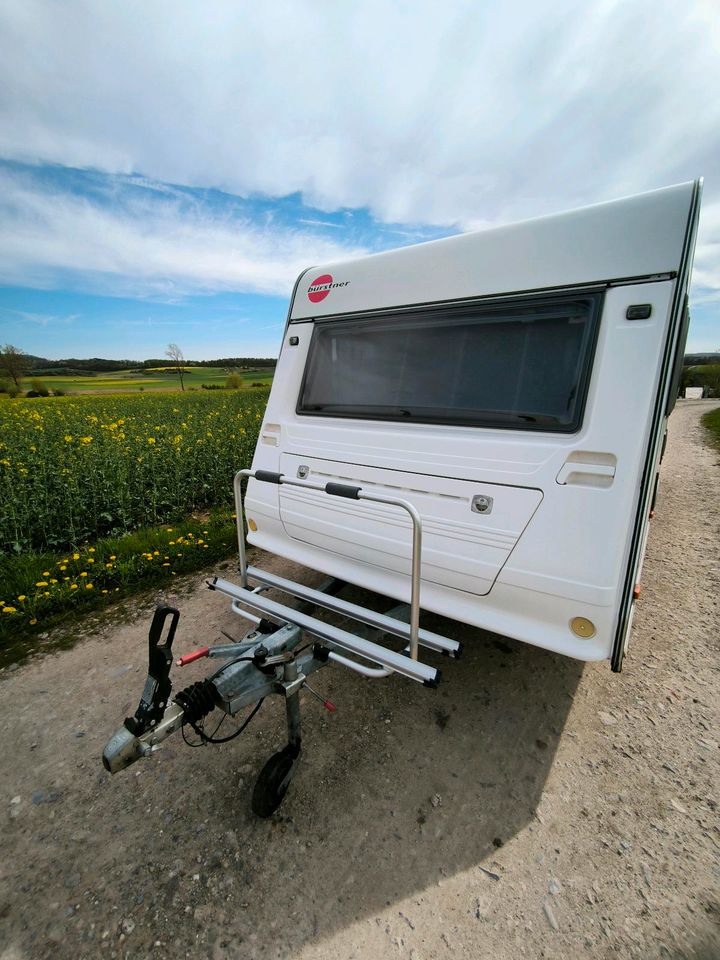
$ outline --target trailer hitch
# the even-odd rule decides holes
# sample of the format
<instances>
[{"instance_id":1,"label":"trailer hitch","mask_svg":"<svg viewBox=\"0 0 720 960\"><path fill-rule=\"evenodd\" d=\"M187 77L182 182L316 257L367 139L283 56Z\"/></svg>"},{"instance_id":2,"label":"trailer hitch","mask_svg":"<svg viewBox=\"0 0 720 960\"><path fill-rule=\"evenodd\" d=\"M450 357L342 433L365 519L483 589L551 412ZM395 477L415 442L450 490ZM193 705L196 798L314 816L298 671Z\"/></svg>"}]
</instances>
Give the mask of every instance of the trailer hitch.
<instances>
[{"instance_id":1,"label":"trailer hitch","mask_svg":"<svg viewBox=\"0 0 720 960\"><path fill-rule=\"evenodd\" d=\"M109 739L103 752L103 765L113 775L144 757L150 757L170 735L191 727L202 744L225 744L243 733L269 695L281 696L285 702L287 741L264 765L253 788L251 807L258 816L269 817L279 807L298 768L302 752L300 696L304 689L333 714L337 707L309 684L307 678L333 660L376 675L386 675L393 670L434 686L439 672L430 666L409 661L398 652L309 617L296 608L281 608L289 617L269 632L256 628L240 640L222 644L206 645L173 659L172 647L180 612L170 607L156 608L148 635L148 673L138 708ZM228 661L204 680L196 680L173 695L170 671L174 661L179 668L205 658ZM223 717L210 733L204 727L206 718L217 708L229 717L237 718L248 709L252 709L231 733L217 736ZM406 640L407 626L390 615L377 615L369 611L366 617L372 629L382 630L386 627ZM419 638L432 648L457 653L459 644L423 630ZM349 646L356 654L378 664L378 668L367 667L339 655L334 648ZM317 642L301 644L307 623ZM210 586L229 590L232 585L216 580ZM248 590L251 601L257 596Z\"/></svg>"},{"instance_id":2,"label":"trailer hitch","mask_svg":"<svg viewBox=\"0 0 720 960\"><path fill-rule=\"evenodd\" d=\"M274 693L285 698L288 738L286 746L270 758L261 771L252 795L252 810L262 817L269 817L280 804L297 769L301 754L301 733L299 695L308 675L326 664L326 659L314 656L317 651L298 656L294 651L301 638L301 631L293 625L279 626L272 635L256 631L241 642L201 648L178 659L179 666L208 656L231 661L211 676L192 683L170 698L172 686L169 673L173 662L172 645L179 617L178 611L168 607L159 607L154 614L148 637L148 673L141 699L134 716L128 718L105 745L102 762L109 773L116 773L156 751L165 739L188 724L204 743L224 743L240 734L257 713L265 697ZM251 704L255 705L243 723L230 735L218 738L205 732L202 727L203 720L217 707L234 717ZM326 709L335 709L327 702Z\"/></svg>"},{"instance_id":3,"label":"trailer hitch","mask_svg":"<svg viewBox=\"0 0 720 960\"><path fill-rule=\"evenodd\" d=\"M127 767L142 757L150 754L159 742L183 724L183 707L169 702L172 685L169 674L172 663L172 646L180 612L175 608L160 606L155 609L148 636L148 673L139 704L134 716L125 718L123 725L109 740L103 752L103 764L109 772L115 773ZM164 642L162 642L165 624L169 616L171 620ZM153 734L152 742L143 736L151 730Z\"/></svg>"}]
</instances>

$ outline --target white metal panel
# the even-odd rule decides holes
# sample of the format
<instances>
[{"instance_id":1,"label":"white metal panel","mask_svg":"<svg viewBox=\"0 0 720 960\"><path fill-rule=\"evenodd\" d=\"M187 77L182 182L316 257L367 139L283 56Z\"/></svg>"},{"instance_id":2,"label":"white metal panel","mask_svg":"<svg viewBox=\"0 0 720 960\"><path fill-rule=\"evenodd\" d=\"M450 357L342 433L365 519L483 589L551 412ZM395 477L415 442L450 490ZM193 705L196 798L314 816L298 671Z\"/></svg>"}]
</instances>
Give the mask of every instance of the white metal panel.
<instances>
[{"instance_id":1,"label":"white metal panel","mask_svg":"<svg viewBox=\"0 0 720 960\"><path fill-rule=\"evenodd\" d=\"M398 249L353 260L328 263L310 269L301 276L291 310L291 320L422 303L428 303L649 276L678 270L693 190L692 181L624 199L591 206L556 215ZM321 301L311 302L307 289L318 277L331 277L334 284Z\"/></svg>"}]
</instances>

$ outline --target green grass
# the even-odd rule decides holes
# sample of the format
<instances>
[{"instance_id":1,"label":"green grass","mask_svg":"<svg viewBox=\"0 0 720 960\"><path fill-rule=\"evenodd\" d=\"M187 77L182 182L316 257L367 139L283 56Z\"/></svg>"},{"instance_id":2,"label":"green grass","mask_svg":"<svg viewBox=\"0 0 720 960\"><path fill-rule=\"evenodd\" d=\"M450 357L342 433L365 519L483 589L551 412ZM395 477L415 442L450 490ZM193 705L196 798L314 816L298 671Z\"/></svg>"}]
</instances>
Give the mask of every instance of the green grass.
<instances>
[{"instance_id":1,"label":"green grass","mask_svg":"<svg viewBox=\"0 0 720 960\"><path fill-rule=\"evenodd\" d=\"M60 390L72 394L96 394L180 391L180 383L178 375L164 368L156 368L140 372L131 369L93 376L52 376L39 374L28 377L23 383L23 389L30 389L32 379L36 376L50 390ZM184 377L185 391L198 390L205 386L224 387L229 373L225 368L213 367L186 367ZM265 368L237 371L248 388L253 383L260 383L269 386L273 376L273 370Z\"/></svg>"},{"instance_id":2,"label":"green grass","mask_svg":"<svg viewBox=\"0 0 720 960\"><path fill-rule=\"evenodd\" d=\"M234 473L251 462L267 398L267 389L231 390L7 400L0 404L0 663L25 655L40 634L64 619L127 596L152 584L170 584L177 576L227 558L236 548L232 485Z\"/></svg>"},{"instance_id":3,"label":"green grass","mask_svg":"<svg viewBox=\"0 0 720 960\"><path fill-rule=\"evenodd\" d=\"M64 553L32 552L0 558L0 666L25 655L37 635L61 623L73 614L79 614L115 602L151 585L170 585L176 577L227 558L235 552L237 541L234 515L227 511L216 511L208 518L190 518L170 527L148 528L122 537L106 538Z\"/></svg>"},{"instance_id":4,"label":"green grass","mask_svg":"<svg viewBox=\"0 0 720 960\"><path fill-rule=\"evenodd\" d=\"M720 407L705 414L702 419L704 425L710 432L714 443L720 450Z\"/></svg>"}]
</instances>

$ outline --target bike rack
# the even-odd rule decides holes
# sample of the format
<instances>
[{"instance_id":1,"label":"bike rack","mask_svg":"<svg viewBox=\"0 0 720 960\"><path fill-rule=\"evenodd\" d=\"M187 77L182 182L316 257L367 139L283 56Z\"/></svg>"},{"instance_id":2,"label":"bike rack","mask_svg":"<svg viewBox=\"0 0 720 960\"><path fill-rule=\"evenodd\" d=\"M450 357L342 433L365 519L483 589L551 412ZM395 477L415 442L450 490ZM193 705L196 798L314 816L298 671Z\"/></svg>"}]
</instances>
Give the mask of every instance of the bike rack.
<instances>
[{"instance_id":1,"label":"bike rack","mask_svg":"<svg viewBox=\"0 0 720 960\"><path fill-rule=\"evenodd\" d=\"M440 672L417 662L419 645L458 658L463 646L458 642L420 628L420 608L422 521L418 510L408 501L367 491L360 486L333 482L321 483L287 477L283 474L262 470L242 469L235 474L234 483L240 579L241 587L217 578L209 585L233 598L233 608L238 612L237 604L241 602L254 611L285 622L291 622L324 641L378 665L380 669L366 667L333 653L332 658L367 676L386 676L388 672L397 672L424 683L437 684ZM397 619L248 565L245 544L245 514L241 483L246 478L268 483L303 488L350 500L363 500L401 508L411 517L412 529L411 592L409 624ZM317 606L347 616L382 632L407 640L407 655L418 667L408 665L408 657L328 624L323 621L250 591L250 577L266 588L271 587Z\"/></svg>"}]
</instances>

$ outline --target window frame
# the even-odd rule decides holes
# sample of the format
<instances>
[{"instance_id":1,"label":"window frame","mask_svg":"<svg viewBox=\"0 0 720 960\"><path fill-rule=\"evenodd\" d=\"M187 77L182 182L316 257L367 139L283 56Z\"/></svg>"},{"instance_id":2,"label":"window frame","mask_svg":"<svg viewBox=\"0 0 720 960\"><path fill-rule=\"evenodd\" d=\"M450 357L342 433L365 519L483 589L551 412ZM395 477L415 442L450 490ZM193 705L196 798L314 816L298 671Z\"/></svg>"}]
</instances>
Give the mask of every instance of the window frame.
<instances>
[{"instance_id":1,"label":"window frame","mask_svg":"<svg viewBox=\"0 0 720 960\"><path fill-rule=\"evenodd\" d=\"M328 316L311 320L313 331L305 359L303 374L295 406L296 416L372 422L445 425L445 426L558 434L575 434L583 425L591 376L594 365L604 303L605 288L570 288L562 292L547 292L444 304L418 305ZM302 407L314 348L320 331L329 324L347 321L379 320L393 317L435 319L438 323L467 315L475 316L482 312L493 313L540 307L565 306L580 299L589 303L588 319L590 330L581 363L573 420L566 424L557 424L503 421L491 413L472 419L447 416L414 415L410 418L399 415L310 410ZM297 322L308 323L307 319Z\"/></svg>"}]
</instances>

